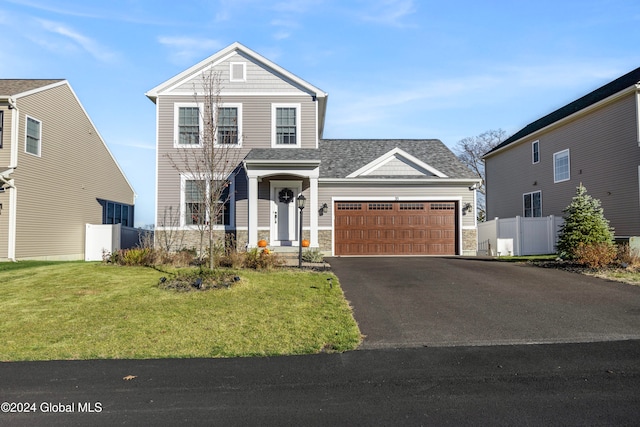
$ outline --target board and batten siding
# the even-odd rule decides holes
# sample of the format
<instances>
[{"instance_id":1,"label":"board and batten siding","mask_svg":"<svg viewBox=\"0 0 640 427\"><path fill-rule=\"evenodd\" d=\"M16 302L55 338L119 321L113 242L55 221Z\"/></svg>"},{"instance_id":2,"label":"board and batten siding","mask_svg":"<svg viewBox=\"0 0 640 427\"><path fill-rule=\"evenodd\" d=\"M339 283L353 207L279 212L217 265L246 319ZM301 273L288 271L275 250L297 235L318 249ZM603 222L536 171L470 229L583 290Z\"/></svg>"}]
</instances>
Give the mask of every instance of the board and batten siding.
<instances>
[{"instance_id":1,"label":"board and batten siding","mask_svg":"<svg viewBox=\"0 0 640 427\"><path fill-rule=\"evenodd\" d=\"M310 96L288 95L284 96L265 95L263 96L228 96L221 99L222 102L242 104L242 146L232 153L232 163L239 165L250 150L254 148L271 148L272 110L272 103L299 103L301 107L301 148L316 148L317 137L316 105ZM157 224L162 226L164 212L170 207L180 209L180 173L172 164L171 159L180 164L180 150L192 150L192 148L174 148L175 103L197 102L193 96L185 95L178 96L165 95L157 98L158 117L157 132L158 137L157 158L158 169L157 184ZM245 198L237 197L235 213L237 226L246 227L248 223L247 202ZM236 190L246 187L246 178L243 173L237 180ZM282 150L294 150L298 148L283 147Z\"/></svg>"},{"instance_id":2,"label":"board and batten siding","mask_svg":"<svg viewBox=\"0 0 640 427\"><path fill-rule=\"evenodd\" d=\"M18 104L20 115L18 134L18 166L13 175L17 185L16 258L82 259L84 252L85 223L102 224L102 208L97 198L134 205L134 194L132 189L87 116L68 85L65 84L20 98ZM25 132L27 115L41 121L41 157L25 153Z\"/></svg>"},{"instance_id":3,"label":"board and batten siding","mask_svg":"<svg viewBox=\"0 0 640 427\"><path fill-rule=\"evenodd\" d=\"M636 99L633 93L618 100L542 133L530 137L486 159L487 205L487 219L506 218L523 215L523 194L538 191L542 193L542 216L554 215L562 217L563 211L570 203L580 182L586 187L588 194L601 201L605 216L615 228L616 236L640 236L640 206L639 183L640 149L638 145ZM570 180L554 184L554 169L553 154L569 148L570 156ZM532 141L539 140L540 162L532 165Z\"/></svg>"},{"instance_id":4,"label":"board and batten siding","mask_svg":"<svg viewBox=\"0 0 640 427\"><path fill-rule=\"evenodd\" d=\"M461 198L460 210L465 203L474 203L473 191L469 190L467 186L441 184L426 188L421 186L401 185L396 186L367 183L348 185L325 184L320 181L319 186L318 206L321 207L325 202L329 208L328 213L319 217L318 225L322 228L328 228L332 227L333 198L339 198L345 201L349 198L361 200L368 199L373 201L383 199L398 198L402 200L456 201ZM472 212L462 216L462 227L475 227L475 219Z\"/></svg>"}]
</instances>

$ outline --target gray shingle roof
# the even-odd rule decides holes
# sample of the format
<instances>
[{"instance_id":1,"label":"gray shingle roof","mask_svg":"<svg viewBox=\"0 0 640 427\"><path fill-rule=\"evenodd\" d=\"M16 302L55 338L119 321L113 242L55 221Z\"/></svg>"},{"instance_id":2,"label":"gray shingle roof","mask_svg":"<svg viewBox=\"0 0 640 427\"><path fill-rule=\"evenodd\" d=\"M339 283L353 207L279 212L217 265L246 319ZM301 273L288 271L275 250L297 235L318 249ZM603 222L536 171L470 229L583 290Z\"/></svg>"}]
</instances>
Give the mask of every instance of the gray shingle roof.
<instances>
[{"instance_id":1,"label":"gray shingle roof","mask_svg":"<svg viewBox=\"0 0 640 427\"><path fill-rule=\"evenodd\" d=\"M319 149L252 149L245 158L249 160L320 160L320 178L343 178L394 149L398 148L404 151L443 173L449 178L466 179L475 179L476 177L440 140L432 139L421 140L395 139L390 140L374 139L327 139L319 141ZM405 178L414 179L419 177L415 176L401 177L396 176L392 178ZM385 179L390 177L375 176L375 178Z\"/></svg>"},{"instance_id":2,"label":"gray shingle roof","mask_svg":"<svg viewBox=\"0 0 640 427\"><path fill-rule=\"evenodd\" d=\"M35 89L65 80L63 79L0 79L0 96L13 96Z\"/></svg>"}]
</instances>

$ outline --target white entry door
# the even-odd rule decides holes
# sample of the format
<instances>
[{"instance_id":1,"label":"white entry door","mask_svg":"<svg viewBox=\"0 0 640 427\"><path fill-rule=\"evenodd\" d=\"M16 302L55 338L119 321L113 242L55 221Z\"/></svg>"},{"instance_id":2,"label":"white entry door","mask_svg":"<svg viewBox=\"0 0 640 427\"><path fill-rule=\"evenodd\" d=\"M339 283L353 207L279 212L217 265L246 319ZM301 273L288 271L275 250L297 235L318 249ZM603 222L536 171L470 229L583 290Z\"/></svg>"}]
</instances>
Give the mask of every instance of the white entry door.
<instances>
[{"instance_id":1,"label":"white entry door","mask_svg":"<svg viewBox=\"0 0 640 427\"><path fill-rule=\"evenodd\" d=\"M271 243L272 245L287 246L293 246L297 245L297 235L296 226L297 222L296 201L297 196L300 192L300 186L299 182L285 182L279 181L277 182L272 182L272 194Z\"/></svg>"}]
</instances>

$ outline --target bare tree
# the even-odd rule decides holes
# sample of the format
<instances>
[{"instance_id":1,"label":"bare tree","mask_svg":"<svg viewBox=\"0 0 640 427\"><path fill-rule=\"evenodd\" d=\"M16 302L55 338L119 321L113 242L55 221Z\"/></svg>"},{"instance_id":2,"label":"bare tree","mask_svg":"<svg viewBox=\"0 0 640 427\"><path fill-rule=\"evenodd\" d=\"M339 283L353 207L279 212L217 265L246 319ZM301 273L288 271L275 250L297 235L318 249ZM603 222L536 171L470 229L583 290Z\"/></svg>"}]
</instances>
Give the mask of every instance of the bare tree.
<instances>
[{"instance_id":1,"label":"bare tree","mask_svg":"<svg viewBox=\"0 0 640 427\"><path fill-rule=\"evenodd\" d=\"M477 217L480 222L486 220L486 208L485 165L482 156L501 143L507 138L505 130L500 129L495 130L488 130L479 135L462 139L456 145L455 149L459 159L473 171L481 180L481 184L476 188L479 193L477 211Z\"/></svg>"},{"instance_id":2,"label":"bare tree","mask_svg":"<svg viewBox=\"0 0 640 427\"><path fill-rule=\"evenodd\" d=\"M164 208L162 219L160 221L160 226L163 228L162 233L156 233L155 237L159 242L162 249L166 252L170 252L176 248L182 248L186 231L180 228L180 209L174 209L172 205Z\"/></svg>"},{"instance_id":3,"label":"bare tree","mask_svg":"<svg viewBox=\"0 0 640 427\"><path fill-rule=\"evenodd\" d=\"M231 196L229 189L233 178L233 174L239 162L239 149L238 109L234 107L225 107L220 96L222 86L219 72L210 71L202 74L199 87L194 86L196 106L180 109L179 120L179 148L167 156L173 168L185 176L183 191L185 195L185 225L196 226L200 234L200 248L199 253L202 258L205 238L208 244L209 268L213 269L215 265L215 225L224 225L229 214L228 206Z\"/></svg>"}]
</instances>

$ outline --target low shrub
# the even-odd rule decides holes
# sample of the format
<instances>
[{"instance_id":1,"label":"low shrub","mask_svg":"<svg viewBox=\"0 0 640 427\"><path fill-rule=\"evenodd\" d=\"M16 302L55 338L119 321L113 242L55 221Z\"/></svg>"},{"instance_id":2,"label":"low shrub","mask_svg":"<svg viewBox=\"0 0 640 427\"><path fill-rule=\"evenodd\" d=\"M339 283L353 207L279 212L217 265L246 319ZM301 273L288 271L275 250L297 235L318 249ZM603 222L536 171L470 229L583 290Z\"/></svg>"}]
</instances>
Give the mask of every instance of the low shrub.
<instances>
[{"instance_id":1,"label":"low shrub","mask_svg":"<svg viewBox=\"0 0 640 427\"><path fill-rule=\"evenodd\" d=\"M302 256L302 260L306 262L316 263L320 263L323 262L324 257L323 253L320 250L316 249L313 249L309 250L303 251Z\"/></svg>"},{"instance_id":2,"label":"low shrub","mask_svg":"<svg viewBox=\"0 0 640 427\"><path fill-rule=\"evenodd\" d=\"M275 267L279 267L285 265L285 261L281 257L274 253L272 253L267 249L259 250L258 248L254 248L244 253L244 260L243 267L254 269L271 269Z\"/></svg>"},{"instance_id":3,"label":"low shrub","mask_svg":"<svg viewBox=\"0 0 640 427\"><path fill-rule=\"evenodd\" d=\"M593 269L605 267L611 264L616 260L617 252L616 246L612 243L608 242L602 242L598 243L589 243L591 244L580 243L575 250L574 255L574 259L577 263Z\"/></svg>"},{"instance_id":4,"label":"low shrub","mask_svg":"<svg viewBox=\"0 0 640 427\"><path fill-rule=\"evenodd\" d=\"M109 262L120 265L133 266L149 266L154 264L154 250L147 248L132 248L130 249L119 250L107 256L107 262Z\"/></svg>"},{"instance_id":5,"label":"low shrub","mask_svg":"<svg viewBox=\"0 0 640 427\"><path fill-rule=\"evenodd\" d=\"M636 250L632 249L628 243L618 244L617 253L617 260L623 267L636 268L640 267L640 253Z\"/></svg>"}]
</instances>

